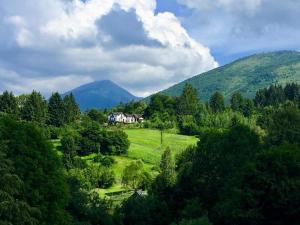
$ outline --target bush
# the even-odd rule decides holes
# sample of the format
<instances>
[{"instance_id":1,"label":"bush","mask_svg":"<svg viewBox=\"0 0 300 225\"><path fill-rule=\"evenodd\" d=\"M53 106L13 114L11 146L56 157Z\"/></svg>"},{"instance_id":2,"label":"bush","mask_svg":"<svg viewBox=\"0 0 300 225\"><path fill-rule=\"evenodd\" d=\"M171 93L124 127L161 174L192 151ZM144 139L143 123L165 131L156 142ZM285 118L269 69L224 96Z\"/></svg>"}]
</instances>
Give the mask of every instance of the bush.
<instances>
[{"instance_id":1,"label":"bush","mask_svg":"<svg viewBox=\"0 0 300 225\"><path fill-rule=\"evenodd\" d=\"M102 143L101 141L101 152L104 154L112 154L117 155L126 154L129 148L130 144L127 134L123 131L119 130L115 131L107 131L103 136L104 138Z\"/></svg>"},{"instance_id":2,"label":"bush","mask_svg":"<svg viewBox=\"0 0 300 225\"><path fill-rule=\"evenodd\" d=\"M101 154L97 154L97 155L93 160L94 162L99 163L103 166L107 167L111 167L115 162L114 158L113 158L109 156L104 156Z\"/></svg>"}]
</instances>

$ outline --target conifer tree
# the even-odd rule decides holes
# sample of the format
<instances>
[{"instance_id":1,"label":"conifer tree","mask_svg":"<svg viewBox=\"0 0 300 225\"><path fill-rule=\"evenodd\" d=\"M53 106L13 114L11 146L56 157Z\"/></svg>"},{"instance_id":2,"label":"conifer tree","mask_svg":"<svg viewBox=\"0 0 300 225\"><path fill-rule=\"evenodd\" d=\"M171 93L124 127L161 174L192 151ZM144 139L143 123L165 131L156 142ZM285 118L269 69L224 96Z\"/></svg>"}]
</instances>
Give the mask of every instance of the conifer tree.
<instances>
[{"instance_id":1,"label":"conifer tree","mask_svg":"<svg viewBox=\"0 0 300 225\"><path fill-rule=\"evenodd\" d=\"M232 96L230 101L231 105L231 109L234 111L237 111L241 112L243 108L244 101L243 97L240 92L234 92Z\"/></svg>"},{"instance_id":2,"label":"conifer tree","mask_svg":"<svg viewBox=\"0 0 300 225\"><path fill-rule=\"evenodd\" d=\"M67 123L71 123L75 121L75 120L79 118L80 114L80 109L78 104L77 104L75 99L72 93L70 95L66 95L63 100L64 105L64 109L65 121Z\"/></svg>"},{"instance_id":3,"label":"conifer tree","mask_svg":"<svg viewBox=\"0 0 300 225\"><path fill-rule=\"evenodd\" d=\"M5 91L1 96L0 94L0 112L6 113L12 115L17 115L18 113L18 107L16 99L12 92Z\"/></svg>"},{"instance_id":4,"label":"conifer tree","mask_svg":"<svg viewBox=\"0 0 300 225\"><path fill-rule=\"evenodd\" d=\"M30 121L34 121L40 123L45 123L47 118L47 110L48 112L47 106L47 102L39 92L33 91L26 99L22 108L21 109L21 117L23 120Z\"/></svg>"},{"instance_id":5,"label":"conifer tree","mask_svg":"<svg viewBox=\"0 0 300 225\"><path fill-rule=\"evenodd\" d=\"M48 111L49 115L48 122L49 124L54 126L59 127L63 125L65 120L65 115L64 104L60 95L60 94L56 92L57 93L53 93L49 100L48 107Z\"/></svg>"},{"instance_id":6,"label":"conifer tree","mask_svg":"<svg viewBox=\"0 0 300 225\"><path fill-rule=\"evenodd\" d=\"M179 99L178 108L179 114L184 115L195 115L198 109L199 103L199 101L197 91L191 84L185 84L182 94Z\"/></svg>"},{"instance_id":7,"label":"conifer tree","mask_svg":"<svg viewBox=\"0 0 300 225\"><path fill-rule=\"evenodd\" d=\"M218 92L216 92L211 96L210 101L210 106L213 111L213 112L218 113L216 112L221 112L225 110L225 102L223 94L217 91Z\"/></svg>"}]
</instances>

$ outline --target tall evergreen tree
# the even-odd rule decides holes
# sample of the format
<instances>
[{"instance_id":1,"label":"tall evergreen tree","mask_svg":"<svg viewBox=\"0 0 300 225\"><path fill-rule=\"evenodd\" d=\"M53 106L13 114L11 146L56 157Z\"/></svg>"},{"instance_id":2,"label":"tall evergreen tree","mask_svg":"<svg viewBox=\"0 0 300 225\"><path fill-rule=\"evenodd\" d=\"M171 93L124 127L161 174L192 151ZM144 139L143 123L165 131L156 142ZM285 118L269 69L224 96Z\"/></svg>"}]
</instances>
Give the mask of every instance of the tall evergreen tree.
<instances>
[{"instance_id":1,"label":"tall evergreen tree","mask_svg":"<svg viewBox=\"0 0 300 225\"><path fill-rule=\"evenodd\" d=\"M32 121L40 123L45 123L47 118L47 110L48 112L47 106L47 102L39 92L33 91L26 99L22 108L21 109L21 118L24 120L28 121Z\"/></svg>"},{"instance_id":2,"label":"tall evergreen tree","mask_svg":"<svg viewBox=\"0 0 300 225\"><path fill-rule=\"evenodd\" d=\"M225 102L224 97L222 93L217 91L218 92L216 92L211 96L210 101L210 106L213 111L213 112L218 113L216 112L221 112L225 110Z\"/></svg>"},{"instance_id":3,"label":"tall evergreen tree","mask_svg":"<svg viewBox=\"0 0 300 225\"><path fill-rule=\"evenodd\" d=\"M168 146L162 155L160 164L160 168L161 172L160 173L156 178L152 186L152 191L154 194L163 198L168 195L168 193L171 189L175 183L176 179L175 166L175 162L174 162L171 150Z\"/></svg>"},{"instance_id":4,"label":"tall evergreen tree","mask_svg":"<svg viewBox=\"0 0 300 225\"><path fill-rule=\"evenodd\" d=\"M77 104L75 99L72 93L70 95L66 95L63 100L64 106L64 110L65 122L67 123L71 123L75 121L75 120L79 118L80 114L80 109L78 104Z\"/></svg>"},{"instance_id":5,"label":"tall evergreen tree","mask_svg":"<svg viewBox=\"0 0 300 225\"><path fill-rule=\"evenodd\" d=\"M0 224L6 225L10 224L15 225L29 225L38 224L36 218L40 212L37 209L30 207L28 203L24 201L24 197L21 193L21 188L22 190L24 184L20 178L15 174L13 165L12 161L7 158L4 147L1 143L0 146L0 205Z\"/></svg>"},{"instance_id":6,"label":"tall evergreen tree","mask_svg":"<svg viewBox=\"0 0 300 225\"><path fill-rule=\"evenodd\" d=\"M174 184L176 176L175 173L175 163L172 154L171 150L168 146L165 151L163 153L161 158L160 167L161 171L160 175L163 179L166 186L171 186Z\"/></svg>"},{"instance_id":7,"label":"tall evergreen tree","mask_svg":"<svg viewBox=\"0 0 300 225\"><path fill-rule=\"evenodd\" d=\"M57 93L53 93L49 100L48 107L48 111L49 115L48 122L49 124L54 126L59 127L63 125L65 120L65 114L64 116L65 111L64 108L64 104L61 97L59 93L55 92Z\"/></svg>"},{"instance_id":8,"label":"tall evergreen tree","mask_svg":"<svg viewBox=\"0 0 300 225\"><path fill-rule=\"evenodd\" d=\"M2 112L13 115L17 115L18 113L18 107L16 99L12 92L5 91L1 96L0 94L0 112Z\"/></svg>"},{"instance_id":9,"label":"tall evergreen tree","mask_svg":"<svg viewBox=\"0 0 300 225\"><path fill-rule=\"evenodd\" d=\"M244 101L243 97L240 92L234 92L232 96L230 101L231 105L231 109L234 111L242 111L243 107Z\"/></svg>"},{"instance_id":10,"label":"tall evergreen tree","mask_svg":"<svg viewBox=\"0 0 300 225\"><path fill-rule=\"evenodd\" d=\"M179 99L178 106L178 110L179 114L184 115L195 115L198 109L199 105L199 101L197 91L192 85L187 83L188 84L185 84L182 94Z\"/></svg>"}]
</instances>

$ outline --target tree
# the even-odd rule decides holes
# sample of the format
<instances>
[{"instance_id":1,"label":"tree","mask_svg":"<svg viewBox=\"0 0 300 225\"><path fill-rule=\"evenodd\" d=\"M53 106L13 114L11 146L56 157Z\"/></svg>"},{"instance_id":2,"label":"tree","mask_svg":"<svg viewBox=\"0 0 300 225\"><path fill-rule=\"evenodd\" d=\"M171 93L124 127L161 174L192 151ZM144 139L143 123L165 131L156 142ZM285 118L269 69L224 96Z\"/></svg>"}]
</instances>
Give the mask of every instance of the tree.
<instances>
[{"instance_id":1,"label":"tree","mask_svg":"<svg viewBox=\"0 0 300 225\"><path fill-rule=\"evenodd\" d=\"M82 156L87 155L88 155L91 153L100 153L101 142L103 138L103 134L101 129L98 123L92 122L93 123L88 123L80 133L81 137L80 138L79 145L78 154Z\"/></svg>"},{"instance_id":2,"label":"tree","mask_svg":"<svg viewBox=\"0 0 300 225\"><path fill-rule=\"evenodd\" d=\"M178 113L181 115L195 115L198 109L199 105L199 101L197 91L191 84L186 83L183 89L183 91L181 95L178 100Z\"/></svg>"},{"instance_id":3,"label":"tree","mask_svg":"<svg viewBox=\"0 0 300 225\"><path fill-rule=\"evenodd\" d=\"M240 171L240 172L230 185L231 192L224 196L215 209L219 216L222 224L286 224L295 225L299 224L300 208L300 196L299 192L300 184L300 154L299 147L288 145L285 145L269 149L265 149L257 154L255 158L250 164L246 164Z\"/></svg>"},{"instance_id":4,"label":"tree","mask_svg":"<svg viewBox=\"0 0 300 225\"><path fill-rule=\"evenodd\" d=\"M175 108L176 102L174 98L166 95L162 94L159 93L152 96L151 96L149 105L148 106L145 111L145 115L147 118L151 118L154 114L161 114L166 112L170 117L173 117L175 114Z\"/></svg>"},{"instance_id":5,"label":"tree","mask_svg":"<svg viewBox=\"0 0 300 225\"><path fill-rule=\"evenodd\" d=\"M164 184L167 186L171 186L174 184L176 176L175 171L175 165L171 150L168 146L165 151L163 153L161 158L160 167L161 171L160 175L163 180L164 180Z\"/></svg>"},{"instance_id":6,"label":"tree","mask_svg":"<svg viewBox=\"0 0 300 225\"><path fill-rule=\"evenodd\" d=\"M287 105L282 108L278 110L277 110L272 114L268 124L267 125L266 124L268 133L267 140L268 142L275 145L279 145L285 142L292 143L300 145L300 112L295 106Z\"/></svg>"},{"instance_id":7,"label":"tree","mask_svg":"<svg viewBox=\"0 0 300 225\"><path fill-rule=\"evenodd\" d=\"M293 83L289 84L287 84L284 88L284 92L286 99L299 103L300 97L300 85Z\"/></svg>"},{"instance_id":8,"label":"tree","mask_svg":"<svg viewBox=\"0 0 300 225\"><path fill-rule=\"evenodd\" d=\"M68 201L68 191L62 164L60 159L47 139L43 135L43 130L35 125L27 122L18 122L5 117L0 119L0 142L5 141L7 144L7 158L14 163L15 171L16 175L22 179L24 183L24 198L29 205L38 209L41 211L41 216L38 220L38 224L54 225L69 224L70 219L68 214L65 210L65 207Z\"/></svg>"},{"instance_id":9,"label":"tree","mask_svg":"<svg viewBox=\"0 0 300 225\"><path fill-rule=\"evenodd\" d=\"M68 169L72 168L74 159L75 155L76 157L77 151L76 152L77 148L74 138L72 136L68 135L69 136L64 136L61 140L61 149L64 155L63 160L65 167Z\"/></svg>"},{"instance_id":10,"label":"tree","mask_svg":"<svg viewBox=\"0 0 300 225\"><path fill-rule=\"evenodd\" d=\"M12 92L5 91L1 96L0 94L0 112L1 112L12 115L17 115L18 113L18 107L16 99Z\"/></svg>"},{"instance_id":11,"label":"tree","mask_svg":"<svg viewBox=\"0 0 300 225\"><path fill-rule=\"evenodd\" d=\"M217 91L218 92L216 92L211 96L210 101L210 106L211 108L214 113L218 113L224 111L225 109L225 102L223 94Z\"/></svg>"},{"instance_id":12,"label":"tree","mask_svg":"<svg viewBox=\"0 0 300 225\"><path fill-rule=\"evenodd\" d=\"M48 109L47 108L47 103L43 97L39 92L33 91L30 95L26 97L22 107L21 108L21 117L23 120L37 122L43 124L46 122L47 118Z\"/></svg>"},{"instance_id":13,"label":"tree","mask_svg":"<svg viewBox=\"0 0 300 225\"><path fill-rule=\"evenodd\" d=\"M161 147L163 144L163 134L164 130L169 129L170 129L174 126L172 121L169 120L169 114L165 112L165 113L160 114L156 113L152 116L151 121L153 128L155 128L159 130L161 135L160 134L161 138L160 141L161 143Z\"/></svg>"},{"instance_id":14,"label":"tree","mask_svg":"<svg viewBox=\"0 0 300 225\"><path fill-rule=\"evenodd\" d=\"M255 108L254 105L253 101L250 99L245 99L244 102L242 109L242 112L245 117L250 117L253 113Z\"/></svg>"},{"instance_id":15,"label":"tree","mask_svg":"<svg viewBox=\"0 0 300 225\"><path fill-rule=\"evenodd\" d=\"M128 136L125 132L121 130L111 131L107 131L103 130L102 132L103 138L101 141L101 153L106 154L112 154L117 155L126 154L128 150L130 145L130 141L128 140Z\"/></svg>"},{"instance_id":16,"label":"tree","mask_svg":"<svg viewBox=\"0 0 300 225\"><path fill-rule=\"evenodd\" d=\"M80 109L78 104L77 104L75 99L72 93L68 95L67 95L63 98L64 112L64 116L65 122L69 124L70 123L74 122L79 118L80 114Z\"/></svg>"},{"instance_id":17,"label":"tree","mask_svg":"<svg viewBox=\"0 0 300 225\"><path fill-rule=\"evenodd\" d=\"M49 124L54 126L59 127L63 125L65 120L65 115L64 104L59 93L55 92L57 93L53 93L49 100L48 107L49 117L48 122Z\"/></svg>"},{"instance_id":18,"label":"tree","mask_svg":"<svg viewBox=\"0 0 300 225\"><path fill-rule=\"evenodd\" d=\"M231 105L231 109L234 111L242 112L244 103L244 101L243 97L240 92L236 91L238 92L234 92L232 96L230 101Z\"/></svg>"},{"instance_id":19,"label":"tree","mask_svg":"<svg viewBox=\"0 0 300 225\"><path fill-rule=\"evenodd\" d=\"M107 118L101 110L94 109L90 109L87 113L87 116L92 120L101 124L103 124L107 122Z\"/></svg>"},{"instance_id":20,"label":"tree","mask_svg":"<svg viewBox=\"0 0 300 225\"><path fill-rule=\"evenodd\" d=\"M30 225L39 224L37 219L39 215L39 210L30 206L27 202L24 201L24 197L21 191L24 186L23 181L15 174L13 164L11 160L7 159L7 157L2 144L0 144L0 206L0 224L7 224Z\"/></svg>"},{"instance_id":21,"label":"tree","mask_svg":"<svg viewBox=\"0 0 300 225\"><path fill-rule=\"evenodd\" d=\"M167 147L165 151L163 153L161 158L160 167L160 173L155 180L152 187L152 191L157 195L164 196L168 193L175 183L176 177L175 168L175 164L173 158L172 153L169 147Z\"/></svg>"},{"instance_id":22,"label":"tree","mask_svg":"<svg viewBox=\"0 0 300 225\"><path fill-rule=\"evenodd\" d=\"M142 161L140 160L136 160L138 161L133 161L132 163L125 167L125 168L123 171L122 179L122 183L125 187L130 188L136 191L137 190L141 188L145 189L145 184L147 184L149 180L150 177L148 173L144 170L144 166Z\"/></svg>"}]
</instances>

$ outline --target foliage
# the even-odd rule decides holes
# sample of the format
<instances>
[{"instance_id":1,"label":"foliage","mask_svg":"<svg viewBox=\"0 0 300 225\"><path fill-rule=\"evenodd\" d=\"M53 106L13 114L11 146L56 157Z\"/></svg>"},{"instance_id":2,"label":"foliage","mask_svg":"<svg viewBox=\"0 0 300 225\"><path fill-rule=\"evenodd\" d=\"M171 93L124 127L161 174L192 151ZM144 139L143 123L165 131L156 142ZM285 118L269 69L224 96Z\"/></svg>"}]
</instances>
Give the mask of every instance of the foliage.
<instances>
[{"instance_id":1,"label":"foliage","mask_svg":"<svg viewBox=\"0 0 300 225\"><path fill-rule=\"evenodd\" d=\"M53 93L49 100L48 105L48 110L49 116L48 121L49 125L52 125L56 127L60 127L63 126L65 119L65 112L63 100L62 100L60 95L56 92L57 93Z\"/></svg>"},{"instance_id":2,"label":"foliage","mask_svg":"<svg viewBox=\"0 0 300 225\"><path fill-rule=\"evenodd\" d=\"M101 110L93 109L91 109L87 111L86 115L92 120L101 124L103 124L107 122L107 118Z\"/></svg>"},{"instance_id":3,"label":"foliage","mask_svg":"<svg viewBox=\"0 0 300 225\"><path fill-rule=\"evenodd\" d=\"M18 108L17 101L15 97L12 92L4 91L0 97L0 112L1 112L12 115L17 115L18 113Z\"/></svg>"},{"instance_id":4,"label":"foliage","mask_svg":"<svg viewBox=\"0 0 300 225\"><path fill-rule=\"evenodd\" d=\"M68 124L74 122L78 119L79 119L80 115L80 110L79 106L76 102L74 97L72 93L68 95L67 95L63 98L64 114L64 122Z\"/></svg>"},{"instance_id":5,"label":"foliage","mask_svg":"<svg viewBox=\"0 0 300 225\"><path fill-rule=\"evenodd\" d=\"M223 112L225 109L225 102L223 94L217 91L217 92L214 93L211 97L209 103L211 108L214 113L221 112Z\"/></svg>"},{"instance_id":6,"label":"foliage","mask_svg":"<svg viewBox=\"0 0 300 225\"><path fill-rule=\"evenodd\" d=\"M151 117L155 114L161 114L166 113L171 117L175 115L175 107L176 103L175 99L169 96L161 94L156 94L152 96L151 96L149 105L148 106L145 111L145 114L146 118L150 118Z\"/></svg>"},{"instance_id":7,"label":"foliage","mask_svg":"<svg viewBox=\"0 0 300 225\"><path fill-rule=\"evenodd\" d=\"M272 117L268 120L266 127L268 134L267 141L272 144L278 145L284 143L284 142L293 143L300 145L300 112L295 106L291 105L286 105L281 108L277 110L270 115L268 116Z\"/></svg>"},{"instance_id":8,"label":"foliage","mask_svg":"<svg viewBox=\"0 0 300 225\"><path fill-rule=\"evenodd\" d=\"M198 97L203 101L208 101L211 95L217 90L223 93L226 101L230 101L231 94L238 90L245 98L254 98L256 93L258 90L269 86L273 84L285 84L289 82L300 83L300 67L299 63L300 59L300 53L297 51L281 51L269 53L257 54L249 57L243 58L227 65L218 68L198 75L177 84L159 93L171 96L180 96L186 83L190 84L197 89Z\"/></svg>"},{"instance_id":9,"label":"foliage","mask_svg":"<svg viewBox=\"0 0 300 225\"><path fill-rule=\"evenodd\" d=\"M42 124L44 124L47 120L48 113L47 102L39 92L33 91L31 94L26 97L26 99L21 108L21 117L23 120L36 122Z\"/></svg>"},{"instance_id":10,"label":"foliage","mask_svg":"<svg viewBox=\"0 0 300 225\"><path fill-rule=\"evenodd\" d=\"M178 114L183 115L195 115L197 111L199 106L199 102L198 98L197 91L193 86L189 84L185 84L183 91L181 95L178 100L178 107L177 105L178 110Z\"/></svg>"},{"instance_id":11,"label":"foliage","mask_svg":"<svg viewBox=\"0 0 300 225\"><path fill-rule=\"evenodd\" d=\"M117 155L126 154L129 148L130 144L127 134L123 131L121 130L116 130L114 131L109 131L103 132L103 139L101 143L101 153L106 154L110 154Z\"/></svg>"},{"instance_id":12,"label":"foliage","mask_svg":"<svg viewBox=\"0 0 300 225\"><path fill-rule=\"evenodd\" d=\"M140 189L145 189L147 185L148 183L149 185L149 179L151 179L148 173L144 170L144 166L142 161L140 160L136 160L138 161L134 161L124 169L122 177L122 183L125 187L130 188L135 190Z\"/></svg>"},{"instance_id":13,"label":"foliage","mask_svg":"<svg viewBox=\"0 0 300 225\"><path fill-rule=\"evenodd\" d=\"M3 145L1 143L0 148L0 209L0 224L30 225L38 224L39 210L30 206L25 200L22 191L24 184L22 180L15 174L13 165L12 161L7 158Z\"/></svg>"},{"instance_id":14,"label":"foliage","mask_svg":"<svg viewBox=\"0 0 300 225\"><path fill-rule=\"evenodd\" d=\"M152 190L156 195L160 195L161 196L166 194L166 192L170 191L175 182L176 177L175 170L175 164L173 158L173 156L169 147L164 151L162 155L160 165L160 173L156 178L152 186Z\"/></svg>"},{"instance_id":15,"label":"foliage","mask_svg":"<svg viewBox=\"0 0 300 225\"><path fill-rule=\"evenodd\" d=\"M68 199L68 190L60 159L52 149L52 147L42 134L41 129L30 123L18 122L5 118L0 118L0 140L6 142L9 150L7 155L9 160L13 161L16 175L24 182L24 197L29 205L38 209L41 211L41 216L39 219L39 224L69 224L70 219L65 209Z\"/></svg>"},{"instance_id":16,"label":"foliage","mask_svg":"<svg viewBox=\"0 0 300 225\"><path fill-rule=\"evenodd\" d=\"M124 202L121 208L118 213L121 220L124 225L162 225L169 224L171 220L171 216L168 210L168 207L166 203L152 196L140 196L136 191L136 193L129 198L129 199Z\"/></svg>"}]
</instances>

